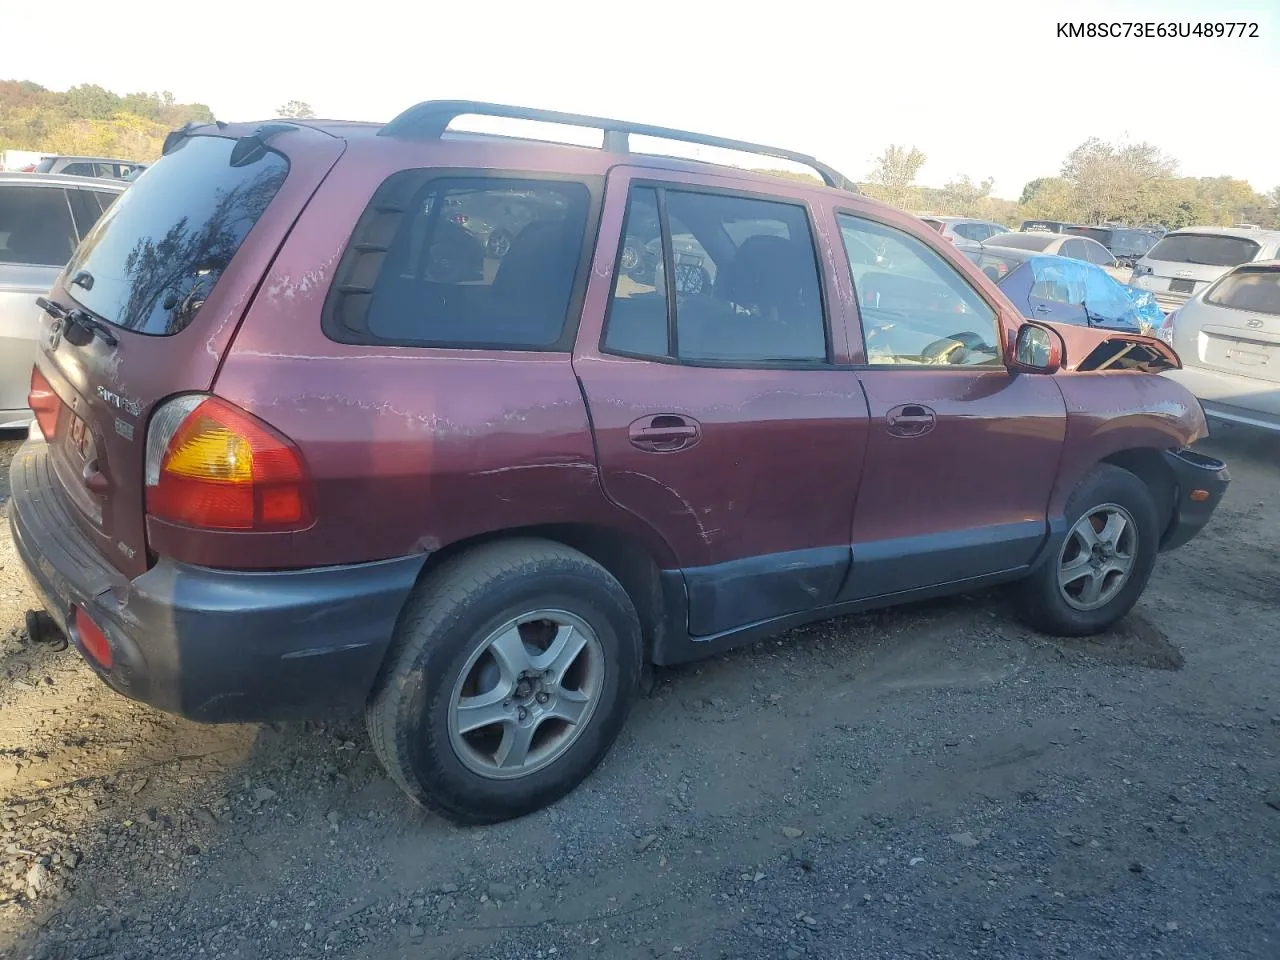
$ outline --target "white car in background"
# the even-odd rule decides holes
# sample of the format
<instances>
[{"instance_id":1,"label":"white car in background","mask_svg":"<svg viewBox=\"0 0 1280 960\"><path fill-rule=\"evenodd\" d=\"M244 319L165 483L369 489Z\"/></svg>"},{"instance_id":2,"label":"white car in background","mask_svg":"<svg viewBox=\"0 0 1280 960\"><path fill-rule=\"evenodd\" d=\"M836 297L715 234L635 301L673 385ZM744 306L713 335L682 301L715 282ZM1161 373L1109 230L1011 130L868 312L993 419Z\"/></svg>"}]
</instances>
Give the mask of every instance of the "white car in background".
<instances>
[{"instance_id":1,"label":"white car in background","mask_svg":"<svg viewBox=\"0 0 1280 960\"><path fill-rule=\"evenodd\" d=\"M1228 227L1202 226L1185 228L1169 233L1151 248L1134 266L1129 282L1135 288L1151 292L1165 312L1176 309L1239 264L1280 257L1280 231L1261 230L1251 227Z\"/></svg>"},{"instance_id":2,"label":"white car in background","mask_svg":"<svg viewBox=\"0 0 1280 960\"><path fill-rule=\"evenodd\" d=\"M34 414L26 407L42 314L35 300L48 292L83 237L128 184L121 181L52 174L0 173L0 430L26 429Z\"/></svg>"},{"instance_id":3,"label":"white car in background","mask_svg":"<svg viewBox=\"0 0 1280 960\"><path fill-rule=\"evenodd\" d=\"M1207 417L1280 431L1280 258L1238 265L1166 317L1160 336L1172 345L1183 363L1182 369L1164 372L1190 390L1200 400Z\"/></svg>"}]
</instances>

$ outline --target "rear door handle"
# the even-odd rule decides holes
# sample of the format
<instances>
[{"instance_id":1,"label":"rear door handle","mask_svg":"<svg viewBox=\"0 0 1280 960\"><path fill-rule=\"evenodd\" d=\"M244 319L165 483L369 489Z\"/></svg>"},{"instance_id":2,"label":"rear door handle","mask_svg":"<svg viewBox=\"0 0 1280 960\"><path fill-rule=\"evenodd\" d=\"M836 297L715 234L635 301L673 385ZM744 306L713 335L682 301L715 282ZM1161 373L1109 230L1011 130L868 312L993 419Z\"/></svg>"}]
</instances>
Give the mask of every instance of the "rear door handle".
<instances>
[{"instance_id":1,"label":"rear door handle","mask_svg":"<svg viewBox=\"0 0 1280 960\"><path fill-rule=\"evenodd\" d=\"M629 427L628 432L630 443L639 449L651 452L673 452L689 448L700 440L700 428L696 421L680 415L670 414L659 414L645 417L635 421Z\"/></svg>"},{"instance_id":2,"label":"rear door handle","mask_svg":"<svg viewBox=\"0 0 1280 960\"><path fill-rule=\"evenodd\" d=\"M886 415L887 432L895 436L906 438L921 436L931 431L936 424L936 415L933 410L923 405L911 403L900 405L890 410Z\"/></svg>"}]
</instances>

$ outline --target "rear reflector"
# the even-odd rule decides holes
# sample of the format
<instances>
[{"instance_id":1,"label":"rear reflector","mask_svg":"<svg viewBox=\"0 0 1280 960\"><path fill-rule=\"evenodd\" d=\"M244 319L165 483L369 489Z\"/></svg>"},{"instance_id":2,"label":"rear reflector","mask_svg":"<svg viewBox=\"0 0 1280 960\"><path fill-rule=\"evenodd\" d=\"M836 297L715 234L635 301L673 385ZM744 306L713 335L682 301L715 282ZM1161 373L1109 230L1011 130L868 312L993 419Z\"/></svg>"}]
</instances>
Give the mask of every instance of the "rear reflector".
<instances>
[{"instance_id":1,"label":"rear reflector","mask_svg":"<svg viewBox=\"0 0 1280 960\"><path fill-rule=\"evenodd\" d=\"M188 395L171 400L156 412L148 429L146 464L146 507L149 514L165 521L197 528L248 531L295 530L311 525L310 487L300 453L293 444L261 420L219 398L205 395Z\"/></svg>"},{"instance_id":2,"label":"rear reflector","mask_svg":"<svg viewBox=\"0 0 1280 960\"><path fill-rule=\"evenodd\" d=\"M111 648L103 632L89 616L80 607L74 609L73 626L80 645L89 657L104 669L110 669L113 664L113 656Z\"/></svg>"},{"instance_id":3,"label":"rear reflector","mask_svg":"<svg viewBox=\"0 0 1280 960\"><path fill-rule=\"evenodd\" d=\"M32 367L28 406L33 412L40 430L46 441L53 441L60 404L60 400L50 384L37 367Z\"/></svg>"}]
</instances>

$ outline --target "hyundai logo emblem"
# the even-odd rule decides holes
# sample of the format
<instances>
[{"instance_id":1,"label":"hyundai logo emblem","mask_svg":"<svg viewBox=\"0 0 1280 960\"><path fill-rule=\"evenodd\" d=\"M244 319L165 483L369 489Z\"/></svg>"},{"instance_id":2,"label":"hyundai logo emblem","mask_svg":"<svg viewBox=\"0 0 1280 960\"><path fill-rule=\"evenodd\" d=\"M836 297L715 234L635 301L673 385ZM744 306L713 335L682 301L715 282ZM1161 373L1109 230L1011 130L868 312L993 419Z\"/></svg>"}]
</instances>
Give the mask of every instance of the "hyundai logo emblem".
<instances>
[{"instance_id":1,"label":"hyundai logo emblem","mask_svg":"<svg viewBox=\"0 0 1280 960\"><path fill-rule=\"evenodd\" d=\"M61 319L55 319L52 324L48 336L48 346L51 351L56 351L60 343L62 332L62 323Z\"/></svg>"},{"instance_id":2,"label":"hyundai logo emblem","mask_svg":"<svg viewBox=\"0 0 1280 960\"><path fill-rule=\"evenodd\" d=\"M1251 328L1260 328L1263 324L1263 320L1254 318L1247 321L1247 326Z\"/></svg>"}]
</instances>

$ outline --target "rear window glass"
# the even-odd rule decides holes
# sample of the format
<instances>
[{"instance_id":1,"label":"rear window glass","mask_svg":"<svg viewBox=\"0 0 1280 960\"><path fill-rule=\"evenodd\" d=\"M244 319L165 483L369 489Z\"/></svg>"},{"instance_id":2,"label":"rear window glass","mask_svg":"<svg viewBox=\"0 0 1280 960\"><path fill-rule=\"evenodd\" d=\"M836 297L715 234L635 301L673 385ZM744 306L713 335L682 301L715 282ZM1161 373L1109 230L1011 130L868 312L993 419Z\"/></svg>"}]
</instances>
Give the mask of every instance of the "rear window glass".
<instances>
[{"instance_id":1,"label":"rear window glass","mask_svg":"<svg viewBox=\"0 0 1280 960\"><path fill-rule=\"evenodd\" d=\"M343 342L378 342L420 346L493 347L512 349L548 349L561 341L580 264L591 195L585 184L571 181L510 179L490 177L428 179L424 171L406 171L385 181L362 217L339 272L325 324L330 335Z\"/></svg>"},{"instance_id":2,"label":"rear window glass","mask_svg":"<svg viewBox=\"0 0 1280 960\"><path fill-rule=\"evenodd\" d=\"M8 185L0 189L0 263L62 267L70 257L75 247L76 235L65 192L59 188L30 185Z\"/></svg>"},{"instance_id":3,"label":"rear window glass","mask_svg":"<svg viewBox=\"0 0 1280 960\"><path fill-rule=\"evenodd\" d=\"M1242 270L1226 276L1205 295L1205 301L1222 307L1280 316L1280 269L1264 270Z\"/></svg>"},{"instance_id":4,"label":"rear window glass","mask_svg":"<svg viewBox=\"0 0 1280 960\"><path fill-rule=\"evenodd\" d=\"M35 172L43 173L47 173L51 171L56 161L56 157L46 157L39 162L35 168Z\"/></svg>"},{"instance_id":5,"label":"rear window glass","mask_svg":"<svg viewBox=\"0 0 1280 960\"><path fill-rule=\"evenodd\" d=\"M1158 261L1216 266L1235 266L1253 260L1260 249L1258 242L1245 238L1207 234L1184 234L1167 236L1152 247L1148 254L1149 259Z\"/></svg>"},{"instance_id":6,"label":"rear window glass","mask_svg":"<svg viewBox=\"0 0 1280 960\"><path fill-rule=\"evenodd\" d=\"M229 162L236 141L228 138L199 136L185 140L115 201L83 242L68 268L67 277L86 270L93 279L91 289L78 284L67 291L84 307L112 324L147 335L173 335L190 323L254 225L269 206L287 176L288 163L278 152L262 151L236 167Z\"/></svg>"},{"instance_id":7,"label":"rear window glass","mask_svg":"<svg viewBox=\"0 0 1280 960\"><path fill-rule=\"evenodd\" d=\"M1058 239L1057 235L1041 233L1023 233L1011 232L994 235L988 239L987 243L992 246L1000 246L1037 251L1042 251Z\"/></svg>"}]
</instances>

